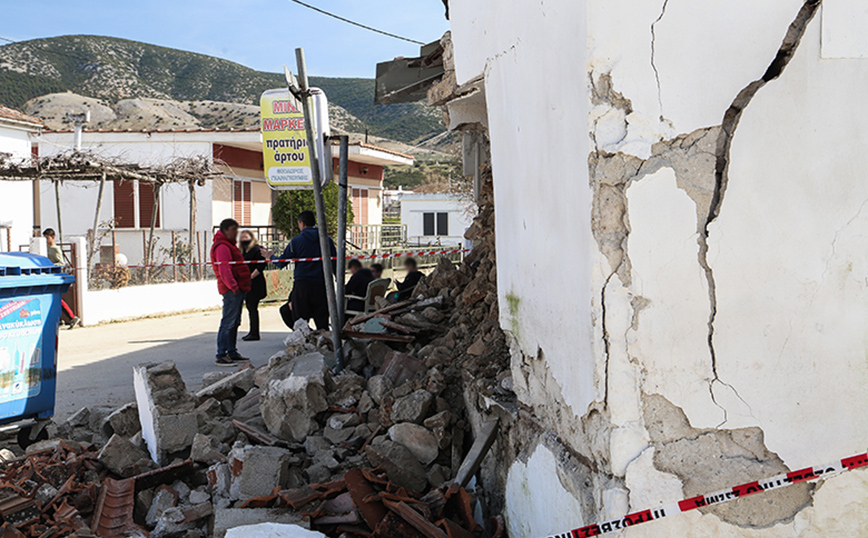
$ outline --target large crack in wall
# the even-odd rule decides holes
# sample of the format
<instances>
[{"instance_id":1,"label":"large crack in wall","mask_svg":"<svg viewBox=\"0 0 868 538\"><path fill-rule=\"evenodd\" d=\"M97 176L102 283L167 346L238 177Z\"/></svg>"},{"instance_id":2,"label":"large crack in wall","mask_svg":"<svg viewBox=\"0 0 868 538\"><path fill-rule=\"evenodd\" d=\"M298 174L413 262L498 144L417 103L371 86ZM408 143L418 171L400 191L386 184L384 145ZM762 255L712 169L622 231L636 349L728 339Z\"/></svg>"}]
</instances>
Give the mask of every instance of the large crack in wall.
<instances>
[{"instance_id":1,"label":"large crack in wall","mask_svg":"<svg viewBox=\"0 0 868 538\"><path fill-rule=\"evenodd\" d=\"M729 169L732 143L743 112L761 89L769 82L778 78L783 72L794 56L809 24L813 20L823 0L805 0L795 19L790 25L782 43L774 59L761 78L748 84L737 96L726 112L717 141L715 171L715 186L707 218L699 236L699 262L705 273L708 287L710 310L708 325L708 345L713 376L709 389L712 399L716 403L714 391L714 383L719 383L728 388L749 408L747 403L733 386L721 380L718 373L716 352L714 344L715 324L717 313L717 294L713 268L708 263L708 245L709 227L720 214L729 180ZM726 421L726 408L719 406L724 412L724 424Z\"/></svg>"},{"instance_id":2,"label":"large crack in wall","mask_svg":"<svg viewBox=\"0 0 868 538\"><path fill-rule=\"evenodd\" d=\"M746 108L765 85L781 76L794 55L809 24L816 14L822 0L805 0L787 31L780 49L762 77L741 90L726 111L721 124L653 143L650 157L645 159L619 152L607 152L598 145L589 158L590 183L593 189L592 230L599 249L608 262L610 268L599 294L606 388L602 409L608 409L609 366L612 341L606 319L611 285L632 289L633 277L628 245L630 225L627 191L632 184L664 168L675 171L677 184L694 202L696 210L698 262L706 278L709 308L707 342L710 361L708 383L709 398L723 412L723 421L714 430L698 430L690 427L684 412L658 395L643 395L643 419L655 451L654 464L657 469L681 478L685 495L689 496L716 489L743 478L747 481L788 470L782 460L764 446L762 429L719 430L727 421L727 410L717 400L714 386L726 387L750 410L749 406L734 387L720 378L714 344L717 292L713 269L708 262L710 228L721 212L728 182L732 143L740 120ZM813 489L807 486L768 497L765 503L740 502L708 510L729 523L749 527L766 527L790 519L811 502ZM627 117L633 112L631 100L616 91L610 75L591 73L591 103L597 106L609 106L625 118L624 132L629 128ZM634 293L631 301L633 327L638 326L639 310L648 306L648 300ZM652 62L660 96L660 78L654 59L655 26L665 15L668 0L665 0L659 17L652 25ZM596 146L596 121L592 127L591 137ZM664 429L660 424L672 423Z\"/></svg>"}]
</instances>

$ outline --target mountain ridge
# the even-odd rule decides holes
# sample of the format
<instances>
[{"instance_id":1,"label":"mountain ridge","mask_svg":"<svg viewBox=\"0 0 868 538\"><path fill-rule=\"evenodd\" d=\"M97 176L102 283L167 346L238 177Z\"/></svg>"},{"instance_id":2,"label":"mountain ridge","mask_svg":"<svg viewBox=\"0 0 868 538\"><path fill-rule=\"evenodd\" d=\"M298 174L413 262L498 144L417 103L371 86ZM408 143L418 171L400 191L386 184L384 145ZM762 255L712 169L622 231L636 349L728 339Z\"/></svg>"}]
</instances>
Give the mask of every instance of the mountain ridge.
<instances>
[{"instance_id":1,"label":"mountain ridge","mask_svg":"<svg viewBox=\"0 0 868 538\"><path fill-rule=\"evenodd\" d=\"M34 101L49 94L58 95L68 92L99 101L105 107L142 109L142 101L180 102L185 114L190 113L197 123L214 127L247 127L262 90L284 86L283 74L257 71L237 63L207 55L118 38L102 36L70 35L17 42L0 46L0 102L18 108L27 107L32 114L41 111ZM359 78L310 77L311 85L323 89L334 106L332 114L340 117L335 127L356 132L367 130L372 135L410 143L425 139L445 129L439 112L420 103L377 106L373 104L374 80ZM235 111L225 118L217 112L221 107ZM149 120L143 115L134 117L140 123ZM136 121L127 119L127 126Z\"/></svg>"}]
</instances>

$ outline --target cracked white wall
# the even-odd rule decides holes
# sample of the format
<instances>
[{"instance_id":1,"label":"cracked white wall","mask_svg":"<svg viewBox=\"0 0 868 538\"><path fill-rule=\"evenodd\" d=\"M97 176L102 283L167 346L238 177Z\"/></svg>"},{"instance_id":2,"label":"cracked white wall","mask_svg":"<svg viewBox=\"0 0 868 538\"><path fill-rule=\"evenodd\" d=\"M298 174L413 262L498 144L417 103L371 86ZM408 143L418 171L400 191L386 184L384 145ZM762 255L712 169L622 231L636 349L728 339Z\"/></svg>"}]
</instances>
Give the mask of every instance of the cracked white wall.
<instances>
[{"instance_id":1,"label":"cracked white wall","mask_svg":"<svg viewBox=\"0 0 868 538\"><path fill-rule=\"evenodd\" d=\"M458 83L484 77L494 177L501 323L515 338L513 369L518 395L530 414L585 462L595 478L579 488L562 481L527 481L527 477L565 473L563 461L533 452L514 464L506 496L508 523L515 536L568 530L539 517L530 498L572 495L579 503L563 503L579 523L677 498L734 485L728 481L786 468L793 469L864 451L868 444L868 329L868 152L868 114L866 40L842 11L868 19L859 0L825 0L835 16L823 21L819 0L547 0L493 5L475 0L450 1ZM793 488L768 502L758 496L712 512L684 514L630 530L625 536L730 536L763 537L863 535L868 527L868 471L856 471L811 489ZM659 424L673 436L661 440Z\"/></svg>"}]
</instances>

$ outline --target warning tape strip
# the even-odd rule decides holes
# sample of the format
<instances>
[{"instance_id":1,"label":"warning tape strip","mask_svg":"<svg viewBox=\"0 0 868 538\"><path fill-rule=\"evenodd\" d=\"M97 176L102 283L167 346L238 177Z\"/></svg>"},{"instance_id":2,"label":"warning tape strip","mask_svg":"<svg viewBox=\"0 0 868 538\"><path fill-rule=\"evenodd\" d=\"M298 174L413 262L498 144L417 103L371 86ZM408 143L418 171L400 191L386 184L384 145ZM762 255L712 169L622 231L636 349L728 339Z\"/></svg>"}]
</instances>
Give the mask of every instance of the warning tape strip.
<instances>
[{"instance_id":1,"label":"warning tape strip","mask_svg":"<svg viewBox=\"0 0 868 538\"><path fill-rule=\"evenodd\" d=\"M632 513L621 518L585 526L561 533L547 536L550 538L583 538L597 536L624 529L628 527L660 519L667 516L728 502L744 497L786 487L803 482L827 478L846 471L868 466L868 452L819 466L810 467L712 493L689 498L653 509L648 509Z\"/></svg>"},{"instance_id":2,"label":"warning tape strip","mask_svg":"<svg viewBox=\"0 0 868 538\"><path fill-rule=\"evenodd\" d=\"M176 263L126 265L127 268L181 267L187 267L213 265L230 265L255 264L273 262L287 263L312 262L321 261L323 257L315 257L313 258L301 258L281 259L216 262ZM395 253L348 256L345 257L346 260L358 259L359 260L396 258L418 256L416 257L426 256L465 253L470 251L470 249L456 249L452 250L428 251L405 252ZM330 260L337 260L337 257L331 257Z\"/></svg>"}]
</instances>

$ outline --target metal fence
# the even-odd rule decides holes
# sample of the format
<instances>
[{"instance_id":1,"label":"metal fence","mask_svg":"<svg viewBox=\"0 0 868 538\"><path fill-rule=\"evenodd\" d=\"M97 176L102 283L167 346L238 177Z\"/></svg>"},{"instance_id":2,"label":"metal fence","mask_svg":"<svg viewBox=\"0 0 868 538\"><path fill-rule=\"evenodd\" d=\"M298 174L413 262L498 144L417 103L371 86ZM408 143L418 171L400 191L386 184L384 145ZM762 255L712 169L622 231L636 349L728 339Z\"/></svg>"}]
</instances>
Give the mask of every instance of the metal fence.
<instances>
[{"instance_id":1,"label":"metal fence","mask_svg":"<svg viewBox=\"0 0 868 538\"><path fill-rule=\"evenodd\" d=\"M97 239L97 244L90 262L89 289L95 290L118 288L133 285L144 285L157 283L184 282L214 278L212 268L199 262L208 263L213 235L208 231L200 231L194 234L192 244L188 230L155 230L152 245L149 251L150 231L135 229L100 230ZM89 252L93 246L88 243Z\"/></svg>"},{"instance_id":2,"label":"metal fence","mask_svg":"<svg viewBox=\"0 0 868 538\"><path fill-rule=\"evenodd\" d=\"M105 229L97 235L97 244L90 262L88 285L90 290L116 289L121 287L173 282L189 282L216 278L209 261L214 231L200 231L195 234L191 245L188 230L155 230L152 249L148 255L149 229ZM419 249L408 245L406 239L406 227L401 225L377 225L355 226L348 233L347 256L364 256L414 252ZM280 256L290 238L272 226L255 226L242 228L254 232L261 246ZM390 257L363 261L366 266L376 263L382 264L387 278L403 275L404 257ZM441 255L416 256L418 267L423 270L435 267ZM445 255L456 264L464 258L461 253ZM443 250L458 249L459 245L442 245ZM287 285L284 274L281 278L281 289ZM269 264L269 272L277 268ZM89 242L88 253L92 246Z\"/></svg>"}]
</instances>

